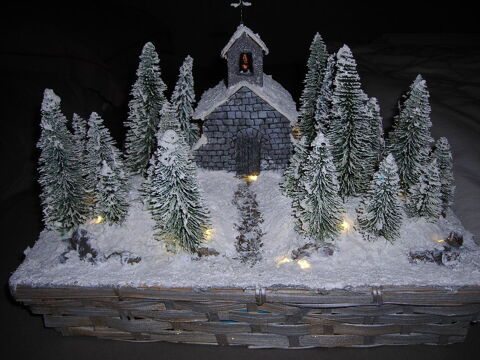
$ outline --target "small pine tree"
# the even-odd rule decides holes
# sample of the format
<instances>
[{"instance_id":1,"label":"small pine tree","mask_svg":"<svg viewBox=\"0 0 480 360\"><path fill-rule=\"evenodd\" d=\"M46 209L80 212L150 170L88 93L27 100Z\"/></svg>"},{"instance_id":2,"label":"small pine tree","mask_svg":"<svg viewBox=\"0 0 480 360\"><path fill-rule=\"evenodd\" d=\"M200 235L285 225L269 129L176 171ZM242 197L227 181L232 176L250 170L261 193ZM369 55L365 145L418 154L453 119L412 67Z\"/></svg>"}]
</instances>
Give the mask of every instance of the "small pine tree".
<instances>
[{"instance_id":1,"label":"small pine tree","mask_svg":"<svg viewBox=\"0 0 480 360\"><path fill-rule=\"evenodd\" d=\"M455 188L452 167L453 169L452 159L452 155L450 150L450 146L448 141L445 137L441 137L441 138L437 140L433 156L437 161L439 172L441 187L442 214L445 216L448 209L453 203L454 194Z\"/></svg>"},{"instance_id":2,"label":"small pine tree","mask_svg":"<svg viewBox=\"0 0 480 360\"><path fill-rule=\"evenodd\" d=\"M376 98L372 97L367 102L365 105L367 119L369 123L370 127L370 138L372 154L372 159L373 169L379 163L383 155L385 148L384 134L383 127L383 122L382 118L380 114L380 108L378 102Z\"/></svg>"},{"instance_id":3,"label":"small pine tree","mask_svg":"<svg viewBox=\"0 0 480 360\"><path fill-rule=\"evenodd\" d=\"M386 158L380 163L378 172L375 173L370 184L370 188L366 196L362 200L359 210L358 222L362 231L368 235L381 236L392 243L399 235L399 230L402 218L401 209L401 203L398 196L400 189L396 163L392 155L388 154Z\"/></svg>"},{"instance_id":4,"label":"small pine tree","mask_svg":"<svg viewBox=\"0 0 480 360\"><path fill-rule=\"evenodd\" d=\"M319 131L328 136L329 128L330 130L331 114L332 103L333 89L333 82L335 62L335 55L330 55L327 60L326 67L323 78L322 83L316 103L315 118L315 137Z\"/></svg>"},{"instance_id":5,"label":"small pine tree","mask_svg":"<svg viewBox=\"0 0 480 360\"><path fill-rule=\"evenodd\" d=\"M132 173L137 174L145 174L151 155L155 148L155 136L160 118L160 114L166 100L164 93L166 89L166 86L161 78L158 56L152 43L146 43L140 56L140 61L137 73L137 79L133 86L131 91L132 99L129 103L129 114L125 125L127 128L125 147L126 153L126 164Z\"/></svg>"},{"instance_id":6,"label":"small pine tree","mask_svg":"<svg viewBox=\"0 0 480 360\"><path fill-rule=\"evenodd\" d=\"M300 179L302 175L302 167L308 156L308 151L306 143L306 139L303 135L294 145L293 155L291 156L289 165L285 171L284 176L284 180L281 186L284 194L289 197L294 198L299 190L299 185Z\"/></svg>"},{"instance_id":7,"label":"small pine tree","mask_svg":"<svg viewBox=\"0 0 480 360\"><path fill-rule=\"evenodd\" d=\"M418 182L412 186L410 188L406 203L407 214L412 217L423 217L432 222L436 221L440 215L442 202L441 199L441 186L438 166L436 159L430 159L428 164L419 177Z\"/></svg>"},{"instance_id":8,"label":"small pine tree","mask_svg":"<svg viewBox=\"0 0 480 360\"><path fill-rule=\"evenodd\" d=\"M88 121L89 128L87 134L87 161L86 161L88 172L87 179L90 208L90 217L103 216L108 223L122 223L125 219L128 212L128 206L127 199L128 189L127 180L120 151L117 148L108 130L104 125L103 120L95 111L91 115Z\"/></svg>"},{"instance_id":9,"label":"small pine tree","mask_svg":"<svg viewBox=\"0 0 480 360\"><path fill-rule=\"evenodd\" d=\"M328 53L327 52L326 46L321 36L317 32L310 46L310 54L307 63L307 73L304 82L304 88L300 98L299 127L302 135L305 136L309 143L315 136L315 111L317 99L321 88L325 70Z\"/></svg>"},{"instance_id":10,"label":"small pine tree","mask_svg":"<svg viewBox=\"0 0 480 360\"><path fill-rule=\"evenodd\" d=\"M332 121L328 137L332 140L332 153L338 172L340 191L342 197L356 195L366 190L373 171L371 164L370 126L365 113L364 101L365 95L361 89L360 79L356 69L356 63L348 46L344 45L337 53L336 72L332 102Z\"/></svg>"},{"instance_id":11,"label":"small pine tree","mask_svg":"<svg viewBox=\"0 0 480 360\"><path fill-rule=\"evenodd\" d=\"M41 122L41 135L37 145L41 152L39 160L39 181L41 188L40 198L43 209L43 220L47 229L56 230L63 232L68 231L81 224L86 220L86 208L82 196L84 192L82 174L78 165L73 137L66 125L67 121L60 108L60 98L50 89L45 89L41 110L42 117Z\"/></svg>"},{"instance_id":12,"label":"small pine tree","mask_svg":"<svg viewBox=\"0 0 480 360\"><path fill-rule=\"evenodd\" d=\"M117 168L114 171L108 164L106 160L102 160L102 166L99 173L98 183L96 187L97 197L96 209L95 212L101 216L103 216L108 223L112 224L114 223L119 224L124 221L128 212L127 194L125 181L122 170L117 166L119 165L117 161L113 161Z\"/></svg>"},{"instance_id":13,"label":"small pine tree","mask_svg":"<svg viewBox=\"0 0 480 360\"><path fill-rule=\"evenodd\" d=\"M296 218L296 228L299 233L319 242L334 238L340 230L340 226L342 222L343 205L339 193L339 187L336 175L336 170L329 149L328 139L320 131L316 138L312 143L313 148L304 167L304 175L301 181L301 185L305 190L304 197L299 199L297 203L294 203L294 214Z\"/></svg>"},{"instance_id":14,"label":"small pine tree","mask_svg":"<svg viewBox=\"0 0 480 360\"><path fill-rule=\"evenodd\" d=\"M401 108L399 116L395 120L394 128L390 135L389 142L389 150L395 158L398 167L402 190L406 191L413 185L417 183L422 170L426 165L430 151L430 147L433 140L429 130L432 125L430 117L429 93L425 81L419 74L413 83Z\"/></svg>"},{"instance_id":15,"label":"small pine tree","mask_svg":"<svg viewBox=\"0 0 480 360\"><path fill-rule=\"evenodd\" d=\"M162 110L162 113L160 121L158 125L156 136L157 142L161 140L164 134L168 130L174 130L177 134L185 139L184 133L181 129L181 125L177 116L176 110L172 104L168 101L166 101Z\"/></svg>"},{"instance_id":16,"label":"small pine tree","mask_svg":"<svg viewBox=\"0 0 480 360\"><path fill-rule=\"evenodd\" d=\"M154 228L156 238L167 240L167 246L179 247L189 252L196 252L205 238L205 232L209 224L209 213L205 206L199 190L195 164L192 159L189 149L182 136L178 135L174 130L167 130L162 136L152 162L151 178L149 180L149 195L150 209L156 224Z\"/></svg>"},{"instance_id":17,"label":"small pine tree","mask_svg":"<svg viewBox=\"0 0 480 360\"><path fill-rule=\"evenodd\" d=\"M196 124L192 123L191 122L193 111L193 103L195 102L194 81L192 72L193 60L190 56L187 56L180 69L179 76L171 98L171 102L176 112L176 115L179 121L181 129L184 135L186 142L191 146L196 143L199 137L199 130Z\"/></svg>"}]
</instances>

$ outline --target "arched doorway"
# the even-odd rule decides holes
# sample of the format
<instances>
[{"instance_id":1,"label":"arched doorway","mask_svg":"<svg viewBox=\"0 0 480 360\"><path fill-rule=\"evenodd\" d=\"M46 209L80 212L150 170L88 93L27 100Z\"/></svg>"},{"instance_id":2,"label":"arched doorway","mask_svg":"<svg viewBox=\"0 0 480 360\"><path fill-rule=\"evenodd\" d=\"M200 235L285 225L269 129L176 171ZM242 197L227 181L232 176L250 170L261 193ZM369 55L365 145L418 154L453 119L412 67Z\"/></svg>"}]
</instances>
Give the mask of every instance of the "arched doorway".
<instances>
[{"instance_id":1,"label":"arched doorway","mask_svg":"<svg viewBox=\"0 0 480 360\"><path fill-rule=\"evenodd\" d=\"M260 173L261 153L261 144L262 136L257 130L250 128L242 130L237 134L235 147L236 151L236 172L238 176L253 175L257 175Z\"/></svg>"}]
</instances>

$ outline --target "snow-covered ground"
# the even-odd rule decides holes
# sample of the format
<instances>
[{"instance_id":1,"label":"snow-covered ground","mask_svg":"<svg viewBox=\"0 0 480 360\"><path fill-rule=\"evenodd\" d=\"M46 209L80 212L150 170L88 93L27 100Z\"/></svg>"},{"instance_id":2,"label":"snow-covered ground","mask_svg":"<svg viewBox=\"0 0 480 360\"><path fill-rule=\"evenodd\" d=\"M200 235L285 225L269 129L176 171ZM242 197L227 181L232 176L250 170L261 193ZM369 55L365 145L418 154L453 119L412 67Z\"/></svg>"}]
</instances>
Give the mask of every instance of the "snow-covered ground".
<instances>
[{"instance_id":1,"label":"snow-covered ground","mask_svg":"<svg viewBox=\"0 0 480 360\"><path fill-rule=\"evenodd\" d=\"M466 232L453 214L435 225L421 220L406 219L401 229L401 237L393 245L383 240L372 242L366 241L353 230L355 201L349 202L345 220L352 225L349 231L344 231L334 243L335 251L332 256L316 254L307 259L310 268L301 268L302 263L294 261L278 263L282 258L291 256L291 251L305 243L294 231L289 199L282 195L278 184L282 180L279 172L262 172L257 181L251 183L265 221L261 226L266 233L263 239L263 260L252 268L235 259L236 254L234 244L236 233L234 224L238 219L237 209L232 204L233 193L242 179L235 178L233 173L199 170L199 178L204 196L211 213L212 223L212 238L206 246L218 250L219 255L199 259L183 253L175 254L168 253L161 242L152 239L152 223L149 212L142 209L142 203L137 192L132 192L130 214L124 227L112 226L104 224L91 224L84 226L93 236L92 244L99 252L98 258L116 251L124 251L143 259L137 264L122 264L117 256L94 264L80 260L75 250L68 253L66 262L59 262L69 245L53 232L43 231L35 246L26 250L26 259L10 279L12 285L25 283L36 286L45 285L74 285L85 286L108 285L144 285L174 287L184 286L205 287L228 286L248 287L259 286L267 287L277 284L317 288L342 288L348 286L373 285L438 285L447 286L480 284L480 247L475 244L470 233ZM440 245L436 240L445 238L451 230L464 232L464 248L460 259L453 267L442 266L432 263L410 264L407 256L410 250L432 249Z\"/></svg>"}]
</instances>

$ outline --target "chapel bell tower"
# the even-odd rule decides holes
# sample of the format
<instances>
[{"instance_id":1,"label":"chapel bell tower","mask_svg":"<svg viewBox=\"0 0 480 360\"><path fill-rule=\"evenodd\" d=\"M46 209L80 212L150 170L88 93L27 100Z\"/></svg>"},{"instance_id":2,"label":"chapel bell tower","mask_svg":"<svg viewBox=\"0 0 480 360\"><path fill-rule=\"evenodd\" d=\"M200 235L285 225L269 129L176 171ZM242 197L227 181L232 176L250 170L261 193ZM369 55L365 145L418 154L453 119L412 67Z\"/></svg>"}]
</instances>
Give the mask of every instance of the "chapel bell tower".
<instances>
[{"instance_id":1,"label":"chapel bell tower","mask_svg":"<svg viewBox=\"0 0 480 360\"><path fill-rule=\"evenodd\" d=\"M227 86L230 87L238 83L243 81L263 87L263 53L268 54L268 49L260 37L247 27L240 23L236 31L221 52L221 56L227 60L228 71L227 82Z\"/></svg>"}]
</instances>

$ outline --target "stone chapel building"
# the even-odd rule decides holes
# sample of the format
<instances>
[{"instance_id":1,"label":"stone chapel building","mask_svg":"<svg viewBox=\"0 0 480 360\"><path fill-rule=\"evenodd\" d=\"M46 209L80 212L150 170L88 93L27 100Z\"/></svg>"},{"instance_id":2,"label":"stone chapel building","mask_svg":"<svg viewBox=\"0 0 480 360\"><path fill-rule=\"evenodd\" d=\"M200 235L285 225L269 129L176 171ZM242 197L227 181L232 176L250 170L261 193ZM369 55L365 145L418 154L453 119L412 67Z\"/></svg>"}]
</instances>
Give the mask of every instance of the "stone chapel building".
<instances>
[{"instance_id":1,"label":"stone chapel building","mask_svg":"<svg viewBox=\"0 0 480 360\"><path fill-rule=\"evenodd\" d=\"M268 49L260 37L247 27L241 24L221 52L221 56L227 60L228 71L226 83L222 80L217 86L206 91L202 96L192 118L202 120L203 135L193 149L197 165L203 168L215 170L225 170L235 172L239 175L257 175L262 170L286 169L292 150L292 127L297 121L296 105L289 93L269 75L263 74L263 54L268 55Z\"/></svg>"}]
</instances>

